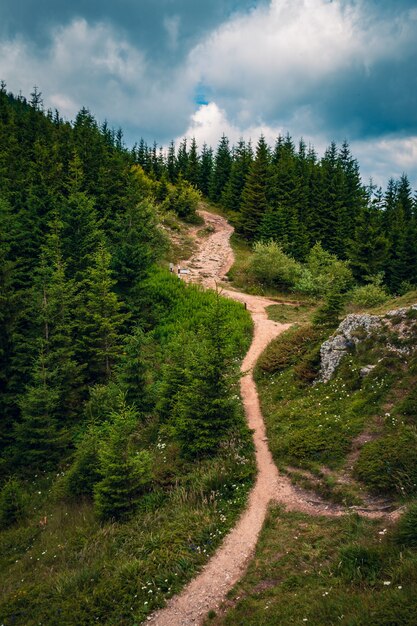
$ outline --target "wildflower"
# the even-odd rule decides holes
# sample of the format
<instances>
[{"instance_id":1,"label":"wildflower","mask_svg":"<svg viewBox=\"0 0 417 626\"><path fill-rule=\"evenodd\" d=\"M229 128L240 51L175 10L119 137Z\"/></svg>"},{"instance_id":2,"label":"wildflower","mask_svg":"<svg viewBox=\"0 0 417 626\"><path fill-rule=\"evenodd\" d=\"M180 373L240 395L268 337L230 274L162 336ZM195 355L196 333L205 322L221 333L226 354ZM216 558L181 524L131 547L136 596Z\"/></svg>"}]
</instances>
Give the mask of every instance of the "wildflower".
<instances>
[{"instance_id":1,"label":"wildflower","mask_svg":"<svg viewBox=\"0 0 417 626\"><path fill-rule=\"evenodd\" d=\"M383 585L385 586L389 586L391 583L391 581L383 581Z\"/></svg>"}]
</instances>

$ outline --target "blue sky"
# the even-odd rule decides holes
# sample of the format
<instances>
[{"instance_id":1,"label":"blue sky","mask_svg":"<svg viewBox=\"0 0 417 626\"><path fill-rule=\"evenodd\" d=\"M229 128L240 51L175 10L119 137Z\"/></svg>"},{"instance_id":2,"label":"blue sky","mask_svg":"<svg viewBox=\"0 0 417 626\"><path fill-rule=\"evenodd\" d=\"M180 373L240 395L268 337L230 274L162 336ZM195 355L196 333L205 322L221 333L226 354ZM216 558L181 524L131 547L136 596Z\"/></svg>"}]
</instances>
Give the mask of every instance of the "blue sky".
<instances>
[{"instance_id":1,"label":"blue sky","mask_svg":"<svg viewBox=\"0 0 417 626\"><path fill-rule=\"evenodd\" d=\"M417 188L417 0L118 0L75 0L71 3L3 0L0 6L0 76L12 91L29 94L35 84L41 89L46 107L57 108L70 120L85 105L98 117L124 129L128 144L142 137L165 144L171 139L195 135L200 146L204 140L215 145L223 131L234 141L241 136L256 140L262 131L272 144L278 133L289 131L296 141L300 136L314 144L320 154L333 139L339 143L347 139L360 163L364 178L372 177L384 186L389 176L407 172Z\"/></svg>"}]
</instances>

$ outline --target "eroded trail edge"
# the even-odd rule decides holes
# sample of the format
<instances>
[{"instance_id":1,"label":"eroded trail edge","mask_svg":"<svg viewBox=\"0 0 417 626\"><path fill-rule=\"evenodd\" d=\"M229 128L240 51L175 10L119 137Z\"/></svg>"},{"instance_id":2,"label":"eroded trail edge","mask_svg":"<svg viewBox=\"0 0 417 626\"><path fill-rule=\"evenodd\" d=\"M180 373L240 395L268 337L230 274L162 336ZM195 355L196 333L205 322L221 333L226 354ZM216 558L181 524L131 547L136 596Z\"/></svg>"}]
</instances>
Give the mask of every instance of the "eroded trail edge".
<instances>
[{"instance_id":1,"label":"eroded trail edge","mask_svg":"<svg viewBox=\"0 0 417 626\"><path fill-rule=\"evenodd\" d=\"M253 368L259 356L270 342L291 325L280 324L268 319L266 307L276 303L267 298L245 294L222 286L225 275L233 263L233 252L229 242L233 229L224 218L205 211L199 211L207 225L213 229L212 235L200 240L197 252L180 266L190 272L183 277L188 281L201 284L207 288L221 288L222 295L232 298L245 304L254 321L254 331L252 343L242 364L241 393L248 425L254 432L254 440L258 473L255 484L249 495L247 506L236 525L228 534L221 545L203 569L180 593L169 600L166 607L155 613L148 619L148 623L160 626L181 626L201 624L209 610L218 608L228 592L243 575L252 556L271 501L279 502L291 510L296 510L311 514L344 515L345 510L325 503L308 501L309 495L292 485L289 479L278 472L269 449L257 391L253 376Z\"/></svg>"}]
</instances>

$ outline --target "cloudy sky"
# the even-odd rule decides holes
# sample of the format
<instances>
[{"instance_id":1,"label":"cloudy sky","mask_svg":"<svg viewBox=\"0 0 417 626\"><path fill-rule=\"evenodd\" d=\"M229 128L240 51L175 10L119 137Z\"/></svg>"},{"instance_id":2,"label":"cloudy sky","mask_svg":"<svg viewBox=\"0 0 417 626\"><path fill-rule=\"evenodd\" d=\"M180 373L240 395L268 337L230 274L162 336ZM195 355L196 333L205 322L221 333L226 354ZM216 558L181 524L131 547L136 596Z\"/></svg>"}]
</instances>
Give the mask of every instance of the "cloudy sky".
<instances>
[{"instance_id":1,"label":"cloudy sky","mask_svg":"<svg viewBox=\"0 0 417 626\"><path fill-rule=\"evenodd\" d=\"M278 134L289 131L296 141L302 136L321 153L330 141L349 141L366 180L370 176L384 186L389 176L407 172L417 188L417 0L118 0L75 0L65 3L59 0L2 0L0 7L0 75L11 91L28 95L36 84L42 92L45 106L59 109L62 115L71 120L82 106L88 107L98 119L123 128L129 145L142 136L147 140L162 143L188 135L215 145L224 131L233 142L241 136L256 141L262 131L272 144Z\"/></svg>"}]
</instances>

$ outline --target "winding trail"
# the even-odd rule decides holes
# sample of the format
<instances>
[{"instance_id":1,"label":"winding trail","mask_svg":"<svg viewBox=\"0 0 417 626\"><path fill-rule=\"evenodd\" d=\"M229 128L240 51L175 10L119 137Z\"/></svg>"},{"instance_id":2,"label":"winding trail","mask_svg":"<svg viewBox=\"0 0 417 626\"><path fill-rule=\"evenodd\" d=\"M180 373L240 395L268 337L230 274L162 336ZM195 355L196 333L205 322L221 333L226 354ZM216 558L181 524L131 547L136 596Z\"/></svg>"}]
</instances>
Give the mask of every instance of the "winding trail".
<instances>
[{"instance_id":1,"label":"winding trail","mask_svg":"<svg viewBox=\"0 0 417 626\"><path fill-rule=\"evenodd\" d=\"M201 284L207 288L221 288L222 295L244 303L251 314L254 322L254 333L252 343L242 364L241 393L249 427L253 430L258 473L254 487L250 493L247 506L236 525L228 534L219 548L203 569L180 593L169 600L166 607L157 611L146 622L158 626L184 626L201 624L210 609L217 609L225 598L227 593L242 576L253 554L269 505L273 501L285 505L288 510L295 510L314 515L327 515L338 516L346 514L346 509L321 501L315 496L313 501L311 494L293 485L287 477L278 472L269 449L257 391L252 372L258 358L270 342L288 328L290 324L281 324L268 319L266 308L276 302L267 298L242 293L223 286L225 275L233 263L234 258L229 239L234 230L223 217L204 211L199 211L206 223L214 229L212 234L200 240L197 252L187 261L181 264L182 269L188 269L189 273L184 275L184 280ZM390 516L378 511L361 511L362 515L375 518Z\"/></svg>"}]
</instances>

